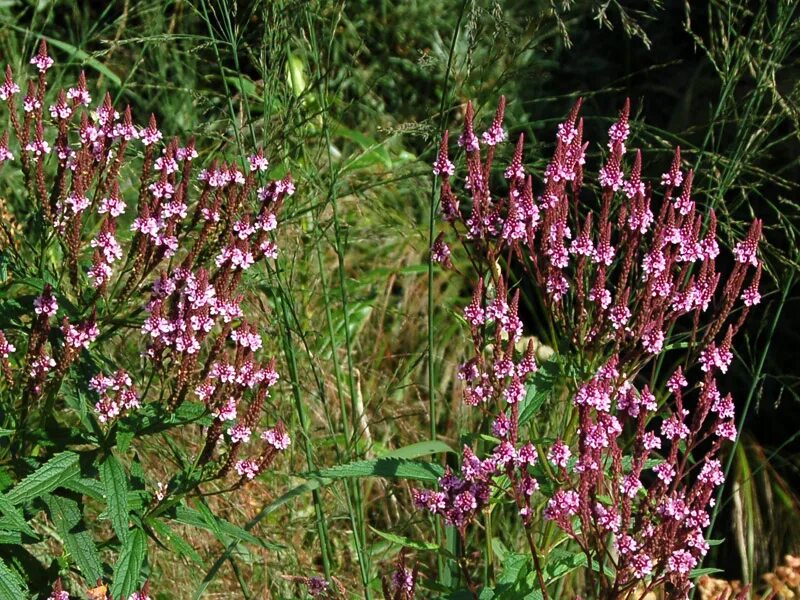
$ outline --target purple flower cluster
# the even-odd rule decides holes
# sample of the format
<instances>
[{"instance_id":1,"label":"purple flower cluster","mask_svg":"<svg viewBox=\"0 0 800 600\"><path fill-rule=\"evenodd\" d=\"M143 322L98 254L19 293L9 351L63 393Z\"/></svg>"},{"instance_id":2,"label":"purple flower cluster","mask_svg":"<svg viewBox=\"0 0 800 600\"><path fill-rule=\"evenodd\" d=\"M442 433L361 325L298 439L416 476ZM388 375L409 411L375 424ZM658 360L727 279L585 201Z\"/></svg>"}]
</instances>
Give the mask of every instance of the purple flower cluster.
<instances>
[{"instance_id":1,"label":"purple flower cluster","mask_svg":"<svg viewBox=\"0 0 800 600\"><path fill-rule=\"evenodd\" d=\"M89 383L89 388L101 397L95 405L95 410L101 423L105 423L114 419L129 411L140 407L140 399L133 385L131 377L124 370L119 370L113 376L95 375Z\"/></svg>"},{"instance_id":2,"label":"purple flower cluster","mask_svg":"<svg viewBox=\"0 0 800 600\"><path fill-rule=\"evenodd\" d=\"M382 587L385 600L414 600L416 597L416 590L419 574L416 565L412 568L406 567L406 553L404 549L400 554L390 579L382 578Z\"/></svg>"},{"instance_id":3,"label":"purple flower cluster","mask_svg":"<svg viewBox=\"0 0 800 600\"><path fill-rule=\"evenodd\" d=\"M579 418L574 464L557 458L564 455L564 445L553 446L547 456L558 473L553 482L557 489L547 504L543 517L555 522L582 547L601 553L606 547L604 540L609 533L614 535L616 579L608 585L617 592L645 579L652 587L669 581L672 589L689 591L688 573L701 561L708 549L704 536L716 487L723 483L724 478L717 455L725 440L735 437L734 406L730 396L721 397L714 378L717 368L710 369L693 391L693 411L687 409L688 383L681 369L675 370L668 383L668 400L660 403L646 385L638 390L621 371L619 360L615 356L587 382L580 386L573 399ZM635 433L629 456L624 456L625 441L620 437L625 427Z\"/></svg>"},{"instance_id":4,"label":"purple flower cluster","mask_svg":"<svg viewBox=\"0 0 800 600\"><path fill-rule=\"evenodd\" d=\"M582 351L607 356L616 351L645 358L658 354L665 346L666 334L684 316L698 324L701 317L706 326L692 328L692 346L702 348L715 340L739 298L744 306L733 329L735 335L750 308L760 301L758 289L761 271L756 252L761 233L761 221L755 220L746 238L734 247L735 266L724 280L714 266L720 251L716 238L715 213L701 214L691 196L693 172L682 173L678 149L669 170L662 176L663 198L655 213L653 187L642 180L642 155L639 150L627 175L624 160L630 130L628 102L609 131L609 154L599 176L601 194L597 212L585 202L585 143L579 101L558 129L555 153L544 172L542 192L535 197L532 177L523 168L523 135L519 139L511 162L504 172L509 186L507 195L498 195L489 188L489 174L500 137L488 133L484 160L479 142L464 146L467 171L463 187L470 197L470 211L465 214L452 186L455 171L440 168L442 218L454 226L457 236L490 265L508 256L530 264L530 273L542 291L547 310L560 327L560 332ZM465 315L471 325L480 326L493 299L487 298L482 281ZM440 235L432 250L432 259L444 265L446 242ZM468 104L463 139L474 137L473 110ZM435 164L450 164L445 136ZM490 131L499 130L506 101L502 99ZM492 276L499 291L504 286L498 272ZM754 269L747 286L748 269Z\"/></svg>"},{"instance_id":5,"label":"purple flower cluster","mask_svg":"<svg viewBox=\"0 0 800 600\"><path fill-rule=\"evenodd\" d=\"M153 115L144 127L135 124L131 109L117 110L108 94L94 106L83 72L75 85L49 96L47 75L54 63L44 42L30 63L38 70L19 106L21 90L8 66L0 90L0 98L7 106L11 132L0 133L0 166L20 169L33 207L46 225L42 245L58 246L63 255L64 277L52 277L53 285L45 284L31 306L29 330L10 340L0 331L0 366L11 388L18 390L24 412L36 396L55 398L71 366L122 328L138 328L141 334L130 339L143 347L141 369L119 368L112 374L97 373L87 385L96 394L95 411L98 422L108 424L144 404L132 381L150 381L146 390L157 389L166 411L174 411L188 399L199 399L213 419L198 461L210 477L224 476L234 469L243 483L257 476L291 443L284 423L274 417L272 429L261 426L264 403L278 379L275 360L263 356L262 324L247 319L249 296L241 291L245 271L279 256L275 240L280 210L295 189L290 173L275 181L267 178L269 163L262 149L231 164L213 160L197 172L195 165L200 159L194 140L166 139ZM260 438L260 446L243 459L239 456L252 437ZM117 359L118 344L102 347L112 361Z\"/></svg>"},{"instance_id":6,"label":"purple flower cluster","mask_svg":"<svg viewBox=\"0 0 800 600\"><path fill-rule=\"evenodd\" d=\"M590 190L584 186L587 147L578 102L558 129L554 154L544 171L540 195L534 193L533 177L524 171L522 134L504 174L509 190L504 196L490 190L491 170L497 147L508 137L502 125L506 99L502 99L490 128L479 139L474 132L472 104L466 107L464 132L459 139L467 168L463 186L469 200L461 201L453 188L456 169L448 154L448 134L442 139L433 172L442 178L440 195L442 215L480 270L473 296L463 313L471 332L473 356L458 369L465 403L490 417L497 444L483 460L465 446L460 474L447 469L436 490L413 490L416 506L442 517L462 533L487 504L493 488L513 498L527 530L538 512L531 500L540 489L538 478L548 477L542 517L556 524L592 560L611 561L616 575L599 583L612 598L643 583L649 590L664 586L683 598L691 587L689 575L709 549L704 537L716 488L725 481L718 456L724 442L737 438L733 400L719 392L714 375L726 372L733 360L732 341L751 307L758 304L761 268L757 255L762 223L755 219L745 239L733 249L733 269L724 276L715 267L720 254L714 213L702 214L692 196L693 171L682 172L679 148L661 180L663 195L656 201L652 185L643 179L640 150L628 168L625 159L630 136L629 101L609 130L608 154L598 176L600 195L594 211L586 200ZM547 316L556 326L556 343L565 342L584 381L571 390L573 421L546 450L546 462L534 469L538 457L533 444L520 439L519 406L526 396L528 380L537 371L533 341L520 348L523 326L519 316L519 291L510 293L507 282L512 263L528 270L541 295ZM677 368L662 391L639 385L637 376L654 357L663 355L673 342L674 330L682 331L689 348L681 364L700 378L691 388L682 368ZM431 249L431 260L453 269L450 249L442 232ZM539 575L538 553L529 534L531 552Z\"/></svg>"}]
</instances>

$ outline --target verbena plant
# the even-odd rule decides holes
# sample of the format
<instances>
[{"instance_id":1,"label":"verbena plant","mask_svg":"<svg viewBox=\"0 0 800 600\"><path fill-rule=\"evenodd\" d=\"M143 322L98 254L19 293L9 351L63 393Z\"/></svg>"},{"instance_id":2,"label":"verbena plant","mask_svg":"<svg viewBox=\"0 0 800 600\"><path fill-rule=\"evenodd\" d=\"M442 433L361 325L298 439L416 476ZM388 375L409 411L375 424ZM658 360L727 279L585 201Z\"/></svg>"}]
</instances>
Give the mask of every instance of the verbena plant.
<instances>
[{"instance_id":1,"label":"verbena plant","mask_svg":"<svg viewBox=\"0 0 800 600\"><path fill-rule=\"evenodd\" d=\"M656 589L669 598L687 598L710 543L705 537L715 503L715 492L725 479L719 457L726 442L737 438L733 399L718 390L714 375L726 372L732 360L731 343L752 305L758 304L761 268L757 255L762 223L754 221L746 238L733 248L732 266L721 273L716 266L720 253L713 210L704 215L692 199L693 171L684 172L679 151L655 187L643 179L641 151L627 166L629 103L609 131L608 152L594 187L584 167L586 150L579 101L558 129L555 155L544 171L542 190L535 195L533 178L523 169L523 136L518 140L512 161L503 172L508 191L496 193L494 163L496 148L508 139L503 124L505 99L501 98L494 120L479 139L474 130L472 105L466 107L464 132L458 139L467 166L460 192L455 190L456 167L449 157L449 140L446 132L432 172L441 178L441 213L465 251L475 275L474 297L463 313L472 340L473 356L459 368L465 403L483 413L487 427L464 447L460 470L448 468L435 489L414 490L414 503L454 528L463 545L457 563L469 593L479 598L561 597L565 574L581 569L584 593L593 598L643 598ZM531 284L536 298L528 308L541 315L543 333L557 348L557 358L538 366L533 339L524 344L519 291ZM470 555L488 542L503 559L504 567L492 588ZM489 514L514 513L526 552L511 540L493 540ZM431 259L449 269L456 269L444 231L431 248ZM548 406L558 417L547 419L541 407L549 394L560 398ZM412 598L415 590L409 587L391 597Z\"/></svg>"},{"instance_id":2,"label":"verbena plant","mask_svg":"<svg viewBox=\"0 0 800 600\"><path fill-rule=\"evenodd\" d=\"M147 535L193 561L200 559L171 529L170 522L206 527L230 548L236 542L265 543L215 515L203 498L242 485L266 469L290 440L278 418L261 416L277 377L275 364L264 356L254 295L246 293L248 269L278 252L272 237L281 203L293 190L291 179L260 181L268 166L260 151L232 166L212 161L194 177L194 143L164 142L155 122L137 128L129 111L117 115L108 97L90 112L91 99L84 78L66 92L45 94L51 60L44 47L32 61L40 73L24 97L9 70L0 94L9 107L10 129L0 144L3 169L14 169L18 186L7 193L23 222L2 224L12 276L5 281L2 333L5 490L0 527L13 549L0 574L10 598L50 587L57 600L82 583L114 598L147 597ZM466 403L478 408L487 427L464 448L462 465L443 474L436 489L414 491L415 502L451 527L463 548L440 553L459 570L468 593L484 598L561 597L567 572L583 571L582 591L591 597L638 598L657 588L674 597L684 597L708 546L703 533L721 473L718 457L724 440L736 437L731 399L718 393L713 375L730 365L732 339L758 297L760 222L735 250L733 268L722 277L714 266L718 254L713 213L700 214L691 197L691 173L683 173L678 152L657 198L642 180L640 154L626 169L627 107L612 130L608 158L595 188L584 183L584 145L577 107L559 130L556 153L539 196L522 166L522 139L505 175L509 190L504 198L491 193L495 148L506 140L502 103L494 122L479 141L473 129L471 106L461 143L467 168L464 193L454 191L455 173L446 137L433 171L442 177L442 211L474 267L475 298L463 313L475 355L460 368ZM382 587L386 598L410 599L426 588L457 595L455 583L422 581L404 554ZM423 478L439 465L364 461L325 473L329 478L379 474ZM143 466L138 451L151 435L163 441L179 465L173 477L156 482ZM523 343L522 309L536 314L558 357L546 363L535 358L535 343ZM52 567L39 546L44 511L66 551ZM494 538L490 516L496 511L514 518L523 537ZM501 574L479 565L471 551L487 541L504 564ZM303 577L313 596L344 594L335 581ZM457 268L444 233L432 248L432 258L447 268ZM560 417L545 423L542 407L547 398ZM372 575L358 552L364 587L369 590ZM666 383L659 375L666 365L671 376Z\"/></svg>"},{"instance_id":3,"label":"verbena plant","mask_svg":"<svg viewBox=\"0 0 800 600\"><path fill-rule=\"evenodd\" d=\"M0 385L2 488L0 499L0 536L11 549L0 562L0 598L20 598L52 588L57 600L90 587L103 598L146 598L148 536L197 563L202 559L170 526L174 522L209 529L223 544L238 541L264 546L265 542L214 514L204 497L236 489L267 469L291 441L269 396L279 376L260 335L267 324L258 298L247 290L248 269L278 256L274 238L280 206L295 191L291 176L267 181L268 163L261 150L227 163L218 155L200 170L194 141L164 140L153 116L145 127L135 126L130 108L118 113L109 96L94 104L83 74L74 87L49 94L47 75L54 63L44 42L30 62L39 74L24 86L7 67L0 95L7 108L9 128L0 138L0 168L15 171L5 179L15 185L2 193L21 221L1 223L9 274L4 274L0 339L3 381ZM174 471L162 480L145 470L148 438L173 457ZM39 547L44 522L52 523L52 535L65 550L55 561Z\"/></svg>"}]
</instances>

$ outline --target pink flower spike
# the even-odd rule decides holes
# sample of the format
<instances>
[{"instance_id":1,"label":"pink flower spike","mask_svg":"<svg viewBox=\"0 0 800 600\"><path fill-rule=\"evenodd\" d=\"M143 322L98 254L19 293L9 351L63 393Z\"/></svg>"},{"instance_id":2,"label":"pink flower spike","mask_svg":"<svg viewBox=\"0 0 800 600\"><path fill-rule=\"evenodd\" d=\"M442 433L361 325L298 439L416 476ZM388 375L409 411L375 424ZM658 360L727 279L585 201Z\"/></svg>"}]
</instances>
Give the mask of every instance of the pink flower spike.
<instances>
[{"instance_id":1,"label":"pink flower spike","mask_svg":"<svg viewBox=\"0 0 800 600\"><path fill-rule=\"evenodd\" d=\"M524 180L525 176L525 171L522 162L523 158L524 134L520 133L511 164L507 167L504 173L504 177L509 180Z\"/></svg>"},{"instance_id":2,"label":"pink flower spike","mask_svg":"<svg viewBox=\"0 0 800 600\"><path fill-rule=\"evenodd\" d=\"M139 136L144 146L149 146L161 140L163 136L161 132L157 127L156 117L151 113L148 127L141 129Z\"/></svg>"},{"instance_id":3,"label":"pink flower spike","mask_svg":"<svg viewBox=\"0 0 800 600\"><path fill-rule=\"evenodd\" d=\"M759 292L759 286L762 268L761 263L759 262L755 273L748 288L743 291L741 298L746 306L751 307L759 304L761 300L761 296Z\"/></svg>"},{"instance_id":4,"label":"pink flower spike","mask_svg":"<svg viewBox=\"0 0 800 600\"><path fill-rule=\"evenodd\" d=\"M457 141L458 146L463 147L467 153L471 153L476 152L479 148L479 141L474 132L473 126L474 116L474 110L471 101L468 101L465 113L465 118L464 131Z\"/></svg>"},{"instance_id":5,"label":"pink flower spike","mask_svg":"<svg viewBox=\"0 0 800 600\"><path fill-rule=\"evenodd\" d=\"M694 201L691 200L691 194L693 179L693 171L691 168L688 172L682 188L680 196L674 199L673 204L676 210L682 215L687 215L694 209L695 205Z\"/></svg>"},{"instance_id":6,"label":"pink flower spike","mask_svg":"<svg viewBox=\"0 0 800 600\"><path fill-rule=\"evenodd\" d=\"M453 175L455 171L455 167L448 157L448 142L449 132L445 131L442 139L436 161L434 162L432 171L435 176L441 176L446 178Z\"/></svg>"},{"instance_id":7,"label":"pink flower spike","mask_svg":"<svg viewBox=\"0 0 800 600\"><path fill-rule=\"evenodd\" d=\"M10 65L6 65L5 78L4 83L0 87L0 100L6 101L8 100L20 92L20 88L13 80L13 76Z\"/></svg>"},{"instance_id":8,"label":"pink flower spike","mask_svg":"<svg viewBox=\"0 0 800 600\"><path fill-rule=\"evenodd\" d=\"M45 40L43 39L40 44L38 53L30 60L30 64L36 66L40 73L44 73L54 65L54 61L47 53L47 45Z\"/></svg>"},{"instance_id":9,"label":"pink flower spike","mask_svg":"<svg viewBox=\"0 0 800 600\"><path fill-rule=\"evenodd\" d=\"M618 143L614 147L611 155L606 163L601 169L599 175L599 181L602 187L611 189L617 192L622 186L624 181L620 163L620 157L622 153L622 145Z\"/></svg>"},{"instance_id":10,"label":"pink flower spike","mask_svg":"<svg viewBox=\"0 0 800 600\"><path fill-rule=\"evenodd\" d=\"M9 132L5 131L0 138L0 164L6 161L13 160L14 156L8 147L8 133Z\"/></svg>"},{"instance_id":11,"label":"pink flower spike","mask_svg":"<svg viewBox=\"0 0 800 600\"><path fill-rule=\"evenodd\" d=\"M16 351L16 347L7 340L3 331L0 329L0 359L7 359L10 355Z\"/></svg>"},{"instance_id":12,"label":"pink flower spike","mask_svg":"<svg viewBox=\"0 0 800 600\"><path fill-rule=\"evenodd\" d=\"M284 450L288 448L291 443L291 439L282 423L279 422L275 428L266 431L261 434L261 438L276 449L279 450Z\"/></svg>"},{"instance_id":13,"label":"pink flower spike","mask_svg":"<svg viewBox=\"0 0 800 600\"><path fill-rule=\"evenodd\" d=\"M734 250L735 258L737 262L745 264L750 264L754 267L758 267L759 264L756 256L758 244L760 240L762 227L762 221L756 218L751 225L746 238L737 244Z\"/></svg>"},{"instance_id":14,"label":"pink flower spike","mask_svg":"<svg viewBox=\"0 0 800 600\"><path fill-rule=\"evenodd\" d=\"M268 160L264 157L263 149L259 149L255 155L251 155L248 160L249 160L250 170L251 172L258 171L263 172L267 170L269 165Z\"/></svg>"},{"instance_id":15,"label":"pink flower spike","mask_svg":"<svg viewBox=\"0 0 800 600\"><path fill-rule=\"evenodd\" d=\"M562 468L566 468L571 456L571 452L568 446L562 440L557 440L550 449L547 456L550 462Z\"/></svg>"},{"instance_id":16,"label":"pink flower spike","mask_svg":"<svg viewBox=\"0 0 800 600\"><path fill-rule=\"evenodd\" d=\"M671 165L668 171L662 174L661 179L662 186L671 187L676 187L680 186L683 180L683 175L680 166L681 161L680 154L680 149L679 145L676 149Z\"/></svg>"},{"instance_id":17,"label":"pink flower spike","mask_svg":"<svg viewBox=\"0 0 800 600\"><path fill-rule=\"evenodd\" d=\"M66 97L71 100L77 105L89 106L92 100L91 96L87 89L86 82L85 73L81 70L77 86L69 89L67 92Z\"/></svg>"},{"instance_id":18,"label":"pink flower spike","mask_svg":"<svg viewBox=\"0 0 800 600\"><path fill-rule=\"evenodd\" d=\"M431 259L436 263L441 265L446 268L452 268L451 255L451 251L444 239L444 231L437 236L437 237L431 249Z\"/></svg>"},{"instance_id":19,"label":"pink flower spike","mask_svg":"<svg viewBox=\"0 0 800 600\"><path fill-rule=\"evenodd\" d=\"M623 182L623 189L628 198L632 199L639 195L643 196L645 192L645 186L641 179L642 157L641 150L637 150L633 168L629 179Z\"/></svg>"},{"instance_id":20,"label":"pink flower spike","mask_svg":"<svg viewBox=\"0 0 800 600\"><path fill-rule=\"evenodd\" d=\"M52 287L48 284L45 286L42 294L34 300L34 312L38 315L43 315L47 317L51 317L55 315L58 309L58 305L56 300L52 293Z\"/></svg>"},{"instance_id":21,"label":"pink flower spike","mask_svg":"<svg viewBox=\"0 0 800 600\"><path fill-rule=\"evenodd\" d=\"M62 89L59 93L56 103L49 107L49 113L54 120L68 120L72 115L72 108L67 103L67 98L65 93Z\"/></svg>"},{"instance_id":22,"label":"pink flower spike","mask_svg":"<svg viewBox=\"0 0 800 600\"><path fill-rule=\"evenodd\" d=\"M608 130L609 137L608 148L615 153L619 147L620 155L626 153L625 143L630 133L629 119L630 105L630 99L626 98L624 105L620 113L618 121L613 124Z\"/></svg>"},{"instance_id":23,"label":"pink flower spike","mask_svg":"<svg viewBox=\"0 0 800 600\"><path fill-rule=\"evenodd\" d=\"M228 429L228 433L233 443L244 442L244 443L248 442L252 434L251 429L245 425L241 423L237 423Z\"/></svg>"},{"instance_id":24,"label":"pink flower spike","mask_svg":"<svg viewBox=\"0 0 800 600\"><path fill-rule=\"evenodd\" d=\"M508 135L503 126L504 113L506 104L506 100L505 96L501 96L498 105L494 119L490 127L482 134L481 139L487 146L495 146L507 140Z\"/></svg>"},{"instance_id":25,"label":"pink flower spike","mask_svg":"<svg viewBox=\"0 0 800 600\"><path fill-rule=\"evenodd\" d=\"M236 472L242 477L252 481L257 475L259 470L257 461L253 460L240 460L235 465Z\"/></svg>"}]
</instances>

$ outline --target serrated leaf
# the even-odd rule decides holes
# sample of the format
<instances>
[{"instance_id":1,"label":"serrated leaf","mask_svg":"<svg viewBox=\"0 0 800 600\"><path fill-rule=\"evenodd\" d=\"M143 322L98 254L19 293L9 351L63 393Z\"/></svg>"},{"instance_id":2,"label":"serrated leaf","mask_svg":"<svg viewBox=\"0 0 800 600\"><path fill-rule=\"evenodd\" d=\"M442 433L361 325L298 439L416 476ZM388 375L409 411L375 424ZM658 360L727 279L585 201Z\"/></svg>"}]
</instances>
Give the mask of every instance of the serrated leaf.
<instances>
[{"instance_id":1,"label":"serrated leaf","mask_svg":"<svg viewBox=\"0 0 800 600\"><path fill-rule=\"evenodd\" d=\"M22 544L22 537L20 531L14 531L0 530L0 545L16 545L18 546Z\"/></svg>"},{"instance_id":2,"label":"serrated leaf","mask_svg":"<svg viewBox=\"0 0 800 600\"><path fill-rule=\"evenodd\" d=\"M0 491L5 491L13 486L14 480L11 474L6 468L0 467Z\"/></svg>"},{"instance_id":3,"label":"serrated leaf","mask_svg":"<svg viewBox=\"0 0 800 600\"><path fill-rule=\"evenodd\" d=\"M71 499L54 494L44 496L52 520L62 540L67 551L82 573L86 582L92 584L102 577L102 565L93 541L83 523L81 511L77 502Z\"/></svg>"},{"instance_id":4,"label":"serrated leaf","mask_svg":"<svg viewBox=\"0 0 800 600\"><path fill-rule=\"evenodd\" d=\"M416 480L420 481L435 482L444 474L444 468L438 464L399 458L386 458L357 461L320 470L312 475L328 479L358 478L367 477L380 477Z\"/></svg>"},{"instance_id":5,"label":"serrated leaf","mask_svg":"<svg viewBox=\"0 0 800 600\"><path fill-rule=\"evenodd\" d=\"M132 530L127 537L114 568L114 574L110 594L112 598L127 598L139 589L142 568L147 554L147 540L144 532L138 528Z\"/></svg>"},{"instance_id":6,"label":"serrated leaf","mask_svg":"<svg viewBox=\"0 0 800 600\"><path fill-rule=\"evenodd\" d=\"M27 596L27 589L23 581L0 559L0 600L18 600Z\"/></svg>"},{"instance_id":7,"label":"serrated leaf","mask_svg":"<svg viewBox=\"0 0 800 600\"><path fill-rule=\"evenodd\" d=\"M134 432L122 430L118 430L115 439L117 448L119 452L124 454L126 452L135 436Z\"/></svg>"},{"instance_id":8,"label":"serrated leaf","mask_svg":"<svg viewBox=\"0 0 800 600\"><path fill-rule=\"evenodd\" d=\"M25 478L4 495L15 506L49 493L61 486L79 474L79 456L75 453L67 451L55 455L33 473Z\"/></svg>"},{"instance_id":9,"label":"serrated leaf","mask_svg":"<svg viewBox=\"0 0 800 600\"><path fill-rule=\"evenodd\" d=\"M104 487L109 516L115 533L120 541L124 543L128 534L129 520L128 487L127 477L123 467L113 454L109 454L100 465L100 477Z\"/></svg>"},{"instance_id":10,"label":"serrated leaf","mask_svg":"<svg viewBox=\"0 0 800 600\"><path fill-rule=\"evenodd\" d=\"M0 512L3 516L0 520L0 525L3 529L21 532L34 538L38 538L38 536L25 519L22 511L13 505L7 498L0 496Z\"/></svg>"},{"instance_id":11,"label":"serrated leaf","mask_svg":"<svg viewBox=\"0 0 800 600\"><path fill-rule=\"evenodd\" d=\"M501 563L506 559L510 552L506 546L498 538L494 537L490 541L492 550L498 559Z\"/></svg>"},{"instance_id":12,"label":"serrated leaf","mask_svg":"<svg viewBox=\"0 0 800 600\"><path fill-rule=\"evenodd\" d=\"M65 489L70 490L89 497L98 501L102 501L105 493L105 490L101 482L95 479L87 478L75 478L66 482L63 486Z\"/></svg>"},{"instance_id":13,"label":"serrated leaf","mask_svg":"<svg viewBox=\"0 0 800 600\"><path fill-rule=\"evenodd\" d=\"M518 581L521 575L527 572L527 567L531 560L528 556L512 553L510 553L503 562L503 567L502 572L497 579L498 584L512 585Z\"/></svg>"}]
</instances>

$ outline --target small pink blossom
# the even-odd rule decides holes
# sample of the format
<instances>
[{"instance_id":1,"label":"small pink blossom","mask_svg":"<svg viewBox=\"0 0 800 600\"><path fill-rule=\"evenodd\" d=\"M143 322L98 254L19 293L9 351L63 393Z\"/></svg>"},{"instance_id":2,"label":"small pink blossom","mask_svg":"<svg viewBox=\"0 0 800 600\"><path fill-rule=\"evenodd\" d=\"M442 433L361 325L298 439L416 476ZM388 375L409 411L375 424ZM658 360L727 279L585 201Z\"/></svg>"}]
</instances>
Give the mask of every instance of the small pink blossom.
<instances>
[{"instance_id":1,"label":"small pink blossom","mask_svg":"<svg viewBox=\"0 0 800 600\"><path fill-rule=\"evenodd\" d=\"M261 438L278 450L284 450L288 448L291 443L291 439L287 432L281 428L276 427L276 428L265 431L261 434Z\"/></svg>"},{"instance_id":2,"label":"small pink blossom","mask_svg":"<svg viewBox=\"0 0 800 600\"><path fill-rule=\"evenodd\" d=\"M235 470L240 476L250 480L254 479L259 470L257 461L253 460L239 460L235 465Z\"/></svg>"},{"instance_id":3,"label":"small pink blossom","mask_svg":"<svg viewBox=\"0 0 800 600\"><path fill-rule=\"evenodd\" d=\"M228 429L228 433L233 443L237 443L241 442L244 443L248 442L252 434L250 427L247 426L241 423L237 423Z\"/></svg>"}]
</instances>

